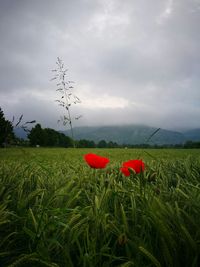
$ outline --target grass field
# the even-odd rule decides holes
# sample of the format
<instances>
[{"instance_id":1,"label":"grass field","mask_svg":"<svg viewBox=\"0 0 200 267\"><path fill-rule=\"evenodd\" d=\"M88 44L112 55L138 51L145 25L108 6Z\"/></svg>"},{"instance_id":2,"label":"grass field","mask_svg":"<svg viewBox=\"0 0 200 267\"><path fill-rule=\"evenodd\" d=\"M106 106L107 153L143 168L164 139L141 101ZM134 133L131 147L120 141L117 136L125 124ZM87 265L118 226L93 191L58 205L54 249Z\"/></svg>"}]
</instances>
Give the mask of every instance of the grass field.
<instances>
[{"instance_id":1,"label":"grass field","mask_svg":"<svg viewBox=\"0 0 200 267\"><path fill-rule=\"evenodd\" d=\"M163 267L195 267L200 266L200 150L166 149L74 149L10 148L8 149L0 149L0 266L53 266L72 266L96 267L123 266L148 267L152 266ZM144 173L137 174L131 173L131 177L125 177L119 170L122 162L138 158L143 159L146 166ZM83 155L89 152L111 158L107 168L100 170L91 169L83 160Z\"/></svg>"}]
</instances>

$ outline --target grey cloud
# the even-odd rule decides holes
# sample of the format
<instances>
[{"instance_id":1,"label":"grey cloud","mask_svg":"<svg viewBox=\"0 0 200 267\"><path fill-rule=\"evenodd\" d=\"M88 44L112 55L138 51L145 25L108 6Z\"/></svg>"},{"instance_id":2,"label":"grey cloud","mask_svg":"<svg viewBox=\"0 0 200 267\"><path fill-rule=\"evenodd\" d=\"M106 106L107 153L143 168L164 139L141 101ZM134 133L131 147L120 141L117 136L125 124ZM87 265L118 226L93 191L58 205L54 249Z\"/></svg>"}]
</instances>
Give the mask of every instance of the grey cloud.
<instances>
[{"instance_id":1,"label":"grey cloud","mask_svg":"<svg viewBox=\"0 0 200 267\"><path fill-rule=\"evenodd\" d=\"M44 124L53 127L58 127L56 123L60 111L56 108L53 102L56 86L50 80L57 56L61 56L69 70L69 78L76 81L76 92L82 94L89 98L94 98L106 94L113 97L125 98L129 101L129 105L123 109L102 109L94 107L92 111L81 105L76 111L85 114L80 124L139 123L146 123L165 127L198 126L199 106L200 58L199 54L200 38L199 32L200 16L200 1L176 0L172 1L168 0L164 1L154 0L148 2L144 0L138 1L107 1L103 0L45 1L34 1L26 0L10 1L0 1L0 33L1 39L0 50L1 54L0 69L0 104L8 116L18 113L25 113L35 119L41 119ZM13 103L11 99L17 99Z\"/></svg>"}]
</instances>

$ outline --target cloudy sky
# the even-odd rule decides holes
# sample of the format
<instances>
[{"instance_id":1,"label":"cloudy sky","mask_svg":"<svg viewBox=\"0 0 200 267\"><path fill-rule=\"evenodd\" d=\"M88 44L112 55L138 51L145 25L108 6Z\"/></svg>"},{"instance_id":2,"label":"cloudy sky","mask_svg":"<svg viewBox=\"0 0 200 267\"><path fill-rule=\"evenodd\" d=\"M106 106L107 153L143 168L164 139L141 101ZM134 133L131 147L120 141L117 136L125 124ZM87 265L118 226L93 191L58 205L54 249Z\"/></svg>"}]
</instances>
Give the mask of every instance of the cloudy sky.
<instances>
[{"instance_id":1,"label":"cloudy sky","mask_svg":"<svg viewBox=\"0 0 200 267\"><path fill-rule=\"evenodd\" d=\"M75 81L73 92L82 100L81 104L71 106L71 111L74 116L81 114L82 118L74 122L74 126L92 125L144 124L169 129L196 128L200 126L200 0L56 0L0 0L0 104L7 118L18 117L24 113L24 120L37 120L44 127L62 129L63 125L58 125L57 121L64 111L55 101L59 97L55 81L49 81L53 76L51 70L55 68L57 57L62 59L68 71L69 80Z\"/></svg>"}]
</instances>

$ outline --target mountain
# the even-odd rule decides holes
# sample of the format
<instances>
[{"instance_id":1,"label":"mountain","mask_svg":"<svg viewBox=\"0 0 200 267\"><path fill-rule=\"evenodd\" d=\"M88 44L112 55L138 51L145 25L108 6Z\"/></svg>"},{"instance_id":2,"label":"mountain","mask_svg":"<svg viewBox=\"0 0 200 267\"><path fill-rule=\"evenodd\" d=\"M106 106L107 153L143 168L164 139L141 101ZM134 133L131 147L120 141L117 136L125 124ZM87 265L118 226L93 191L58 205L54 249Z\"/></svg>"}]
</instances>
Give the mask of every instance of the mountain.
<instances>
[{"instance_id":1,"label":"mountain","mask_svg":"<svg viewBox=\"0 0 200 267\"><path fill-rule=\"evenodd\" d=\"M123 126L112 126L90 127L77 127L73 129L75 138L76 140L84 139L93 140L94 142L98 142L101 140L117 142L119 144L141 144L146 143L149 138L157 129L157 128L140 125L127 125ZM148 143L151 144L163 145L164 144L180 144L184 143L187 139L185 138L184 134L179 132L166 130L165 129L161 129L155 133L149 141ZM65 131L64 133L70 136L70 131Z\"/></svg>"},{"instance_id":2,"label":"mountain","mask_svg":"<svg viewBox=\"0 0 200 267\"><path fill-rule=\"evenodd\" d=\"M157 145L169 145L180 144L184 143L189 140L195 142L200 140L200 129L195 129L182 132L173 131L169 130L161 129L155 133L147 143L148 138L158 129L156 128L143 125L124 125L122 126L110 126L88 127L75 127L73 130L75 139L78 140L83 139L92 140L97 143L101 140L117 142L119 144L141 144L148 143L152 145L156 144ZM27 140L27 133L23 129L19 128L15 130L16 136ZM61 131L66 135L71 136L70 130L65 131Z\"/></svg>"},{"instance_id":3,"label":"mountain","mask_svg":"<svg viewBox=\"0 0 200 267\"><path fill-rule=\"evenodd\" d=\"M19 127L20 128L15 128L14 131L15 135L19 138L27 140L28 138L27 137L28 133L23 130L23 129Z\"/></svg>"},{"instance_id":4,"label":"mountain","mask_svg":"<svg viewBox=\"0 0 200 267\"><path fill-rule=\"evenodd\" d=\"M200 141L200 129L194 129L190 130L183 132L184 135L187 140L194 141Z\"/></svg>"}]
</instances>

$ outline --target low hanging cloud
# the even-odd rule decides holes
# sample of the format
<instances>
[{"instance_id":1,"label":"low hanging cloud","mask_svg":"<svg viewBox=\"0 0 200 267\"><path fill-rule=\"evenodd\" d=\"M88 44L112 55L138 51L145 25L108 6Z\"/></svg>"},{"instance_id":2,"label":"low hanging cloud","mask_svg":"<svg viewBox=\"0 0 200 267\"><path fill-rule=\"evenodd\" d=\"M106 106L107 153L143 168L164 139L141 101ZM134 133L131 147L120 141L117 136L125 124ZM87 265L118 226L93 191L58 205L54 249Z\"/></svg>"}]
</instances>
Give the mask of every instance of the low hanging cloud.
<instances>
[{"instance_id":1,"label":"low hanging cloud","mask_svg":"<svg viewBox=\"0 0 200 267\"><path fill-rule=\"evenodd\" d=\"M0 50L1 54L0 69L0 104L6 116L11 119L13 115L18 116L23 113L27 120L35 119L46 127L63 128L56 122L64 111L56 105L55 101L58 96L55 83L50 81L57 57L61 57L69 70L68 74L70 79L75 81L75 93L83 100L80 105L72 106L72 114L83 114L82 118L75 122L75 126L83 125L144 124L171 129L192 128L200 127L199 123L200 111L200 93L199 89L200 79L200 55L199 51L200 43L199 27L200 21L200 2L196 0L168 0L162 1L154 0L150 1L90 0L59 1L47 0L39 1L23 0L13 1L9 0L0 2L0 31L1 39Z\"/></svg>"}]
</instances>

